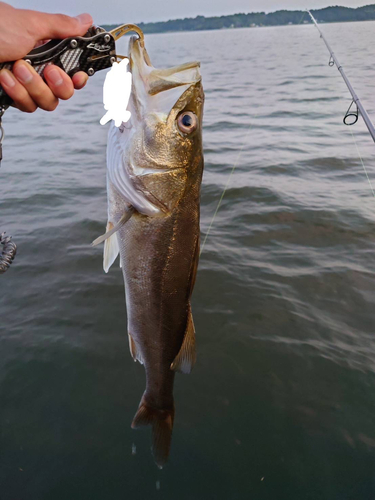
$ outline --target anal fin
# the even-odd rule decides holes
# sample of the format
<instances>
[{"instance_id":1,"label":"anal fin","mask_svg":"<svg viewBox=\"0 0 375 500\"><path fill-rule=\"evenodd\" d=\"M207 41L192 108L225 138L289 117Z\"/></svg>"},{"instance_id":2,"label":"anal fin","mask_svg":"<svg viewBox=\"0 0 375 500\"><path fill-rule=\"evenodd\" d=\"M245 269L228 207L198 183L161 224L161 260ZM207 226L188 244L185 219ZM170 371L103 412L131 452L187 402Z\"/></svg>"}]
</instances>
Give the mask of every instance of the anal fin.
<instances>
[{"instance_id":1,"label":"anal fin","mask_svg":"<svg viewBox=\"0 0 375 500\"><path fill-rule=\"evenodd\" d=\"M129 347L131 355L134 361L139 361L142 365L143 363L143 359L140 353L137 349L136 344L130 333L128 333L129 343Z\"/></svg>"},{"instance_id":2,"label":"anal fin","mask_svg":"<svg viewBox=\"0 0 375 500\"><path fill-rule=\"evenodd\" d=\"M174 360L171 365L171 369L175 371L179 371L186 374L190 373L194 365L196 360L195 339L195 330L192 315L191 308L189 304L189 309L186 329L184 339L180 350L178 354Z\"/></svg>"}]
</instances>

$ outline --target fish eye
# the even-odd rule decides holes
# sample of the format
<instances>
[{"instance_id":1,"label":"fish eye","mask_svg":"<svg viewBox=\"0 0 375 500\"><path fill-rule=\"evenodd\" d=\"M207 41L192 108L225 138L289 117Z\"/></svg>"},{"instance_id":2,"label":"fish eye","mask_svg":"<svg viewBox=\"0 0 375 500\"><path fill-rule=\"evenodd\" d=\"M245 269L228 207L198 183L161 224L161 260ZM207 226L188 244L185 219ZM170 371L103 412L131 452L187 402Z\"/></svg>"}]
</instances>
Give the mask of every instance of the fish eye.
<instances>
[{"instance_id":1,"label":"fish eye","mask_svg":"<svg viewBox=\"0 0 375 500\"><path fill-rule=\"evenodd\" d=\"M189 134L196 130L196 129L198 125L198 121L197 116L193 113L189 111L188 111L181 113L178 117L177 121L178 129L185 134Z\"/></svg>"}]
</instances>

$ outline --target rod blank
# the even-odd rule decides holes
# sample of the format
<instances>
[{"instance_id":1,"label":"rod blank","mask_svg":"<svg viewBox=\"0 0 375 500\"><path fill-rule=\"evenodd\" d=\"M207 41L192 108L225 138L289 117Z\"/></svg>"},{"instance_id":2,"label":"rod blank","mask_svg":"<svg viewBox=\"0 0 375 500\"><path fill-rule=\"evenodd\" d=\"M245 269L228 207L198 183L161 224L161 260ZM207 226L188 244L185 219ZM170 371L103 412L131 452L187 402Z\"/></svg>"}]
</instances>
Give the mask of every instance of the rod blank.
<instances>
[{"instance_id":1,"label":"rod blank","mask_svg":"<svg viewBox=\"0 0 375 500\"><path fill-rule=\"evenodd\" d=\"M357 107L374 142L375 142L375 129L373 124L371 120L363 106L344 72L344 71L325 37L319 27L316 20L309 10L307 11L319 32L321 37L326 45L332 59L336 65L337 69L341 74L352 96L353 100Z\"/></svg>"}]
</instances>

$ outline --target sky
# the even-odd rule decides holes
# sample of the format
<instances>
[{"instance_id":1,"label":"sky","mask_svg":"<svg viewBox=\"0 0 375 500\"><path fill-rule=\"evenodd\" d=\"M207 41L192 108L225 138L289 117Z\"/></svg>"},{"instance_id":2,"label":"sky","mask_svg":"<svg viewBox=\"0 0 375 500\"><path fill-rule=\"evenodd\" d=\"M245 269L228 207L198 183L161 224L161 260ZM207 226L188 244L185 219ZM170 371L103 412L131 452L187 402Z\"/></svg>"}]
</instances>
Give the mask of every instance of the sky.
<instances>
[{"instance_id":1,"label":"sky","mask_svg":"<svg viewBox=\"0 0 375 500\"><path fill-rule=\"evenodd\" d=\"M96 25L107 24L137 23L141 22L164 21L177 18L194 17L198 15L211 16L227 15L242 12L247 13L260 11L271 12L282 9L295 10L322 8L332 5L339 5L349 7L357 7L374 3L374 0L315 0L214 0L119 0L5 0L15 7L31 9L48 12L58 12L70 15L76 15L83 12L90 12Z\"/></svg>"}]
</instances>

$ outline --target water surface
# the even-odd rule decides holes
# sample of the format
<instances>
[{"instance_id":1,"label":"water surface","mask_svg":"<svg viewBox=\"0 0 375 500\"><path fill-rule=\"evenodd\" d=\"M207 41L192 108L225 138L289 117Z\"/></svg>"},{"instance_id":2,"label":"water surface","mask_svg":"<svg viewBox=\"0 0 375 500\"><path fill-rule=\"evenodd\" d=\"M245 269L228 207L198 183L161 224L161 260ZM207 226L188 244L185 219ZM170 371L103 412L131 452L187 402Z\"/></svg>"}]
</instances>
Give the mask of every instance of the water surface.
<instances>
[{"instance_id":1,"label":"water surface","mask_svg":"<svg viewBox=\"0 0 375 500\"><path fill-rule=\"evenodd\" d=\"M337 69L328 67L329 54L312 25L147 35L146 44L155 67L169 66L200 59L206 96L204 123L205 171L202 189L202 231L205 235L233 165L235 169L202 255L193 300L199 358L191 376L178 376L175 383L176 414L170 462L161 472L154 465L150 451L150 432L129 429L144 387L144 370L129 357L122 275L117 265L104 275L101 248L91 249L90 242L104 231L106 221L105 159L106 127L100 127L103 73L94 76L85 90L50 114L40 111L30 116L10 109L5 118L6 139L0 177L1 229L13 235L19 249L14 266L1 278L0 317L0 500L133 499L223 500L256 498L264 500L375 499L375 345L374 330L375 202L357 151L375 185L374 146L361 119L352 129L341 122L351 98ZM373 46L375 22L323 25L326 36L370 115L375 119Z\"/></svg>"}]
</instances>

